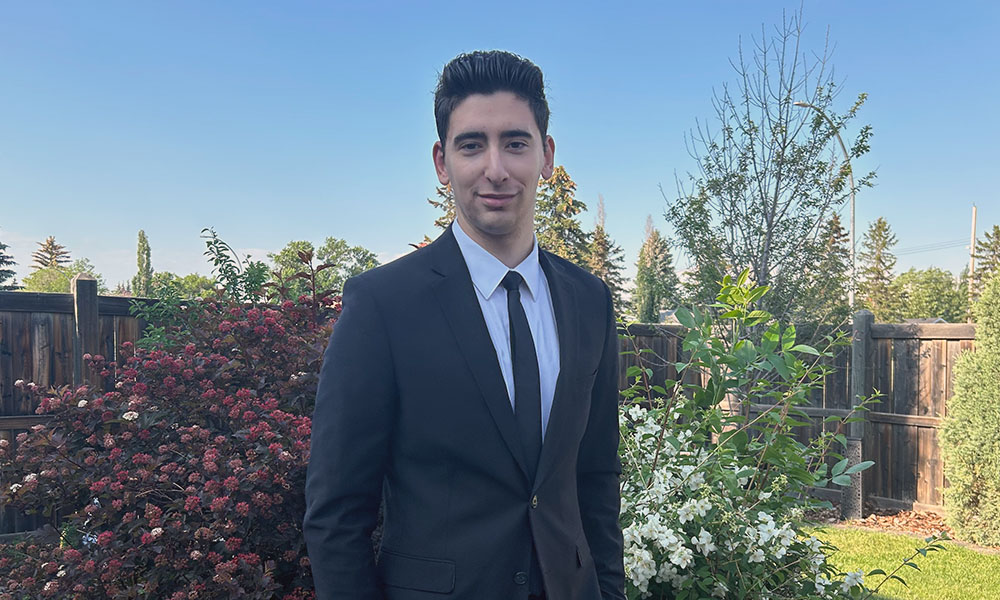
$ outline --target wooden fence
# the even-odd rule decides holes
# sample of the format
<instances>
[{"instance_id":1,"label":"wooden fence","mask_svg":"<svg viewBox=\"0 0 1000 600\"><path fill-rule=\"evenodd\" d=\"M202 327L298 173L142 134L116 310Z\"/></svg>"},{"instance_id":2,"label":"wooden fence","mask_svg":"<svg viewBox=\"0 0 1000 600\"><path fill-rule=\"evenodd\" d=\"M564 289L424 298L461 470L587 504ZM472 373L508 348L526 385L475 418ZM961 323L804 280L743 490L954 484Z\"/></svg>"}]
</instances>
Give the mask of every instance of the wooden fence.
<instances>
[{"instance_id":1,"label":"wooden fence","mask_svg":"<svg viewBox=\"0 0 1000 600\"><path fill-rule=\"evenodd\" d=\"M102 354L110 360L117 360L121 343L138 339L144 323L129 314L130 298L98 296L96 282L84 275L73 279L73 294L45 294L21 292L0 292L0 438L14 444L17 433L45 420L44 416L37 415L28 395L13 385L19 379L45 387L84 383L101 387L106 383L88 371L82 358L84 354ZM0 505L0 535L35 529L36 520Z\"/></svg>"},{"instance_id":2,"label":"wooden fence","mask_svg":"<svg viewBox=\"0 0 1000 600\"><path fill-rule=\"evenodd\" d=\"M952 369L959 353L973 348L974 326L963 324L904 325L872 324L870 312L856 314L852 346L837 354L830 363L833 368L822 389L816 390L806 411L814 420L812 427L802 427L797 434L804 443L822 430L824 417L847 415L856 396L880 392L885 396L867 415L866 422L855 425L848 433L852 443L852 461L874 460L876 465L854 480L856 484L849 492L858 508L866 501L877 507L941 510L941 491L945 486L936 432L952 392ZM72 294L38 294L19 292L0 292L0 438L13 442L17 433L45 420L36 414L26 395L12 385L19 378L45 387L88 382L99 387L107 384L87 373L82 358L84 353L101 354L116 361L122 342L137 340L145 324L129 314L130 298L98 297L94 280L75 278ZM673 363L683 360L683 330L680 326L634 325L629 328L636 347L651 349L653 353L620 356L620 388L627 386L626 369L640 362L653 369L652 381L656 383L678 377ZM36 521L0 506L0 539L6 534L33 529ZM634 350L633 341L623 337L619 342L621 351ZM859 369L851 369L854 363L864 365Z\"/></svg>"}]
</instances>

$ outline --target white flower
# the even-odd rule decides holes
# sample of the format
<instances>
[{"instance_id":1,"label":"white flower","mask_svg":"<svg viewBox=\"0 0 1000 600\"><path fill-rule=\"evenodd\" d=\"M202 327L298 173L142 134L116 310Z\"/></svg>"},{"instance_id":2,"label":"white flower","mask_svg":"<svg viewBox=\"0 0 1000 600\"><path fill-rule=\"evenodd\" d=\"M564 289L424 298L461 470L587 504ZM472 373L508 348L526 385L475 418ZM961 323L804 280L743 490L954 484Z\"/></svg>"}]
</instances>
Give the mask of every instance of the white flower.
<instances>
[{"instance_id":1,"label":"white flower","mask_svg":"<svg viewBox=\"0 0 1000 600\"><path fill-rule=\"evenodd\" d=\"M712 592L712 596L720 598L725 598L729 590L725 584L721 581L717 581L714 588Z\"/></svg>"},{"instance_id":2,"label":"white flower","mask_svg":"<svg viewBox=\"0 0 1000 600\"><path fill-rule=\"evenodd\" d=\"M160 527L155 527L157 528L153 528L150 532L151 537L155 539L162 535L164 530Z\"/></svg>"},{"instance_id":3,"label":"white flower","mask_svg":"<svg viewBox=\"0 0 1000 600\"><path fill-rule=\"evenodd\" d=\"M53 592L57 590L58 588L58 584L54 581L50 581L45 584L43 591L48 592Z\"/></svg>"},{"instance_id":4,"label":"white flower","mask_svg":"<svg viewBox=\"0 0 1000 600\"><path fill-rule=\"evenodd\" d=\"M10 486L10 490L11 494L13 494L17 492L22 486L23 488L22 484L15 483Z\"/></svg>"},{"instance_id":5,"label":"white flower","mask_svg":"<svg viewBox=\"0 0 1000 600\"><path fill-rule=\"evenodd\" d=\"M23 480L25 482L31 482L37 479L38 475L34 473L30 473L26 475L25 476Z\"/></svg>"},{"instance_id":6,"label":"white flower","mask_svg":"<svg viewBox=\"0 0 1000 600\"><path fill-rule=\"evenodd\" d=\"M683 524L693 520L695 509L695 501L688 501L681 506L677 511L678 519L682 525Z\"/></svg>"},{"instance_id":7,"label":"white flower","mask_svg":"<svg viewBox=\"0 0 1000 600\"><path fill-rule=\"evenodd\" d=\"M190 558L194 560L199 560L203 555L200 551L196 550L193 550L190 554Z\"/></svg>"},{"instance_id":8,"label":"white flower","mask_svg":"<svg viewBox=\"0 0 1000 600\"><path fill-rule=\"evenodd\" d=\"M762 492L759 496L761 500L766 500L770 498L772 494L770 493L772 492Z\"/></svg>"},{"instance_id":9,"label":"white flower","mask_svg":"<svg viewBox=\"0 0 1000 600\"><path fill-rule=\"evenodd\" d=\"M64 569L60 569L57 573L56 576L62 578L60 577L64 577L66 575L66 571Z\"/></svg>"},{"instance_id":10,"label":"white flower","mask_svg":"<svg viewBox=\"0 0 1000 600\"><path fill-rule=\"evenodd\" d=\"M760 543L765 543L777 535L778 531L773 521L767 521L760 524L757 527Z\"/></svg>"},{"instance_id":11,"label":"white flower","mask_svg":"<svg viewBox=\"0 0 1000 600\"><path fill-rule=\"evenodd\" d=\"M841 589L845 592L849 592L852 587L863 583L863 571L854 571L847 573L844 580L841 585Z\"/></svg>"},{"instance_id":12,"label":"white flower","mask_svg":"<svg viewBox=\"0 0 1000 600\"><path fill-rule=\"evenodd\" d=\"M763 552L760 548L756 548L751 554L749 558L748 557L749 562L755 562L759 563L764 561L765 556Z\"/></svg>"},{"instance_id":13,"label":"white flower","mask_svg":"<svg viewBox=\"0 0 1000 600\"><path fill-rule=\"evenodd\" d=\"M826 587L832 582L820 573L816 577L815 582L816 590L818 594L823 594Z\"/></svg>"},{"instance_id":14,"label":"white flower","mask_svg":"<svg viewBox=\"0 0 1000 600\"><path fill-rule=\"evenodd\" d=\"M679 545L669 556L670 561L682 569L687 568L693 561L693 551L685 546Z\"/></svg>"},{"instance_id":15,"label":"white flower","mask_svg":"<svg viewBox=\"0 0 1000 600\"><path fill-rule=\"evenodd\" d=\"M14 382L14 386L17 387L24 385L24 381L23 379L19 379Z\"/></svg>"},{"instance_id":16,"label":"white flower","mask_svg":"<svg viewBox=\"0 0 1000 600\"><path fill-rule=\"evenodd\" d=\"M80 400L77 405L79 409L80 408L84 408L87 406L88 402L87 400L83 399L84 400Z\"/></svg>"},{"instance_id":17,"label":"white flower","mask_svg":"<svg viewBox=\"0 0 1000 600\"><path fill-rule=\"evenodd\" d=\"M132 421L138 418L138 413L134 411L127 411L129 412L125 412L122 416L122 420L123 419L127 421Z\"/></svg>"},{"instance_id":18,"label":"white flower","mask_svg":"<svg viewBox=\"0 0 1000 600\"><path fill-rule=\"evenodd\" d=\"M708 556L709 553L717 549L712 540L712 536L708 531L702 528L697 538L692 540L696 547L703 555Z\"/></svg>"}]
</instances>

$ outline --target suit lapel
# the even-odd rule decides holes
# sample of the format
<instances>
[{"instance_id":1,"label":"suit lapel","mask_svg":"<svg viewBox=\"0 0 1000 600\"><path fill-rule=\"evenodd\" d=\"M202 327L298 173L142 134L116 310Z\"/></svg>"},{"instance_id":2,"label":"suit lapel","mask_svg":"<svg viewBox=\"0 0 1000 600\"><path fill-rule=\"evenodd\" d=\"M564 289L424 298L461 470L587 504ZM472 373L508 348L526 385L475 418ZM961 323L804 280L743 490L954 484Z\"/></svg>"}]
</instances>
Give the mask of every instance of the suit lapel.
<instances>
[{"instance_id":1,"label":"suit lapel","mask_svg":"<svg viewBox=\"0 0 1000 600\"><path fill-rule=\"evenodd\" d=\"M427 248L434 251L433 268L441 277L434 286L434 291L440 303L453 335L459 346L504 441L526 478L528 474L524 453L520 441L516 422L497 356L467 267L450 227Z\"/></svg>"},{"instance_id":2,"label":"suit lapel","mask_svg":"<svg viewBox=\"0 0 1000 600\"><path fill-rule=\"evenodd\" d=\"M539 255L539 260L548 281L555 313L560 352L560 370L557 380L552 404L536 475L536 485L542 482L555 462L561 458L565 438L564 429L571 420L566 412L574 409L573 400L568 391L572 386L573 379L578 373L578 359L579 351L578 334L579 330L577 296L573 280L562 265L551 259L547 252L541 251Z\"/></svg>"}]
</instances>

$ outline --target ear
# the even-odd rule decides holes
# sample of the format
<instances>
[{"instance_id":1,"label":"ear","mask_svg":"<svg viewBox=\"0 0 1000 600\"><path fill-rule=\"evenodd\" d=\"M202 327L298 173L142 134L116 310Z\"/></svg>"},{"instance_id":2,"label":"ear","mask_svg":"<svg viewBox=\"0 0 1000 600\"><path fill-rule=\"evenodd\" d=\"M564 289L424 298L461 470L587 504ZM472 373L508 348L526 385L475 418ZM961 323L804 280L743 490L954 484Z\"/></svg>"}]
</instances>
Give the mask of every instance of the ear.
<instances>
[{"instance_id":1,"label":"ear","mask_svg":"<svg viewBox=\"0 0 1000 600\"><path fill-rule=\"evenodd\" d=\"M440 141L436 141L433 146L432 151L434 165L439 181L443 185L448 185L450 182L445 163L444 154L444 149Z\"/></svg>"},{"instance_id":2,"label":"ear","mask_svg":"<svg viewBox=\"0 0 1000 600\"><path fill-rule=\"evenodd\" d=\"M551 136L547 136L543 145L544 159L541 175L543 179L549 179L552 175L554 171L554 154L555 146L553 138Z\"/></svg>"}]
</instances>

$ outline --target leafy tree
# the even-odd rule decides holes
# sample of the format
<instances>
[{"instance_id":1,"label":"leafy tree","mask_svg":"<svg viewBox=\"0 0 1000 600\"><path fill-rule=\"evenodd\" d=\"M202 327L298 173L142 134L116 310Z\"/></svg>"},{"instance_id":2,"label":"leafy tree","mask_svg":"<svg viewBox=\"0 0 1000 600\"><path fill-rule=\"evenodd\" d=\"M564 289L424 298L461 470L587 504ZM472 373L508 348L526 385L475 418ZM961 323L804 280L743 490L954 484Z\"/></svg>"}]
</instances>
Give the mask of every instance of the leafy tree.
<instances>
[{"instance_id":1,"label":"leafy tree","mask_svg":"<svg viewBox=\"0 0 1000 600\"><path fill-rule=\"evenodd\" d=\"M428 197L427 202L435 208L441 210L444 214L435 220L434 225L441 229L446 229L451 222L455 219L455 202L453 193L450 184L445 186L439 186L435 188L437 200Z\"/></svg>"},{"instance_id":2,"label":"leafy tree","mask_svg":"<svg viewBox=\"0 0 1000 600\"><path fill-rule=\"evenodd\" d=\"M646 236L639 253L633 298L633 308L640 322L655 323L659 321L659 311L676 305L679 300L679 281L673 266L673 259L668 242L653 225L652 217L648 215L645 231Z\"/></svg>"},{"instance_id":3,"label":"leafy tree","mask_svg":"<svg viewBox=\"0 0 1000 600\"><path fill-rule=\"evenodd\" d=\"M945 476L950 484L943 495L949 523L962 538L982 545L1000 545L1000 276L987 280L980 296L972 308L976 326L976 350L960 355L955 367L954 396L948 400L948 409L940 430L941 447Z\"/></svg>"},{"instance_id":4,"label":"leafy tree","mask_svg":"<svg viewBox=\"0 0 1000 600\"><path fill-rule=\"evenodd\" d=\"M860 305L872 311L877 320L885 322L899 321L902 317L902 302L897 289L892 287L893 271L897 260L891 249L897 244L897 239L886 220L880 216L869 228L864 237L861 251L858 256L860 264L857 299Z\"/></svg>"},{"instance_id":5,"label":"leafy tree","mask_svg":"<svg viewBox=\"0 0 1000 600\"><path fill-rule=\"evenodd\" d=\"M556 166L551 177L541 181L537 195L535 214L535 227L539 245L546 250L582 266L587 264L588 248L589 243L587 234L583 230L577 216L586 209L586 205L575 197L576 185L562 165Z\"/></svg>"},{"instance_id":6,"label":"leafy tree","mask_svg":"<svg viewBox=\"0 0 1000 600\"><path fill-rule=\"evenodd\" d=\"M153 274L151 282L151 297L158 298L162 296L167 285L173 285L180 297L185 299L202 298L213 298L215 294L216 281L212 278L196 273L191 273L182 277L170 272L163 271Z\"/></svg>"},{"instance_id":7,"label":"leafy tree","mask_svg":"<svg viewBox=\"0 0 1000 600\"><path fill-rule=\"evenodd\" d=\"M263 287L268 277L267 265L260 261L252 261L248 254L245 260L240 258L237 252L228 243L224 242L212 228L204 228L201 237L206 240L206 249L203 254L209 259L213 266L213 272L227 298L238 303L254 303L264 294Z\"/></svg>"},{"instance_id":8,"label":"leafy tree","mask_svg":"<svg viewBox=\"0 0 1000 600\"><path fill-rule=\"evenodd\" d=\"M902 300L901 315L902 319L919 318L941 318L949 322L959 322L965 318L966 299L963 295L960 287L950 272L938 268L933 267L922 270L912 268L896 277L891 284L894 294Z\"/></svg>"},{"instance_id":9,"label":"leafy tree","mask_svg":"<svg viewBox=\"0 0 1000 600\"><path fill-rule=\"evenodd\" d=\"M147 237L143 230L139 230L137 248L137 274L132 278L131 287L132 292L135 296L144 297L150 297L152 293L152 286L153 270L151 266L151 253Z\"/></svg>"},{"instance_id":10,"label":"leafy tree","mask_svg":"<svg viewBox=\"0 0 1000 600\"><path fill-rule=\"evenodd\" d=\"M303 251L314 255L323 263L333 264L333 267L323 269L316 274L317 289L321 291L334 290L341 290L344 282L351 277L379 265L376 255L371 251L361 246L351 246L343 239L328 237L317 251L310 241L290 241L280 252L267 254L276 267L272 275L272 282L279 283L283 281L288 290L289 296L293 298L309 293L309 282L301 278L292 277L302 270L303 263L300 256Z\"/></svg>"},{"instance_id":11,"label":"leafy tree","mask_svg":"<svg viewBox=\"0 0 1000 600\"><path fill-rule=\"evenodd\" d=\"M99 294L108 294L108 289L102 275L97 272L95 266L86 258L80 258L68 266L51 266L37 269L23 279L23 290L30 292L61 293L71 293L71 279L79 273L86 273L92 276L97 280Z\"/></svg>"},{"instance_id":12,"label":"leafy tree","mask_svg":"<svg viewBox=\"0 0 1000 600\"><path fill-rule=\"evenodd\" d=\"M11 268L17 264L14 260L12 256L6 253L8 246L0 241L0 291L8 290L15 290L20 288L15 277L15 271Z\"/></svg>"},{"instance_id":13,"label":"leafy tree","mask_svg":"<svg viewBox=\"0 0 1000 600\"><path fill-rule=\"evenodd\" d=\"M33 268L40 269L62 266L70 262L70 254L63 246L55 242L54 236L50 236L43 242L38 242L39 249L32 254L33 260Z\"/></svg>"},{"instance_id":14,"label":"leafy tree","mask_svg":"<svg viewBox=\"0 0 1000 600\"><path fill-rule=\"evenodd\" d=\"M987 281L1000 271L1000 225L994 225L991 231L985 231L983 239L977 239L974 252L975 264L975 271L972 284L974 297L977 297Z\"/></svg>"},{"instance_id":15,"label":"leafy tree","mask_svg":"<svg viewBox=\"0 0 1000 600\"><path fill-rule=\"evenodd\" d=\"M693 262L686 288L693 304L713 304L721 276L750 268L752 280L759 286L769 286L771 292L762 298L759 308L773 313L779 320L801 322L813 319L806 301L816 295L816 281L810 268L820 262L827 244L822 225L850 198L849 169L834 138L854 119L866 98L864 93L842 114L835 113L833 105L837 92L827 50L813 55L800 47L803 26L799 15L793 15L771 36L757 39L751 56L740 53L734 64L737 81L735 88L724 86L714 99L717 132L700 125L692 136L691 151L699 163L699 173L689 175L690 193L679 183L679 197L668 204L667 215L686 254ZM870 126L862 126L849 149L850 158L857 158L869 152ZM794 106L795 101L805 101L822 110L830 122L815 111ZM873 172L858 179L854 191L871 184Z\"/></svg>"},{"instance_id":16,"label":"leafy tree","mask_svg":"<svg viewBox=\"0 0 1000 600\"><path fill-rule=\"evenodd\" d=\"M608 235L605 229L605 210L603 197L599 196L597 217L594 230L590 237L586 266L590 272L599 277L610 287L615 308L622 308L621 297L623 287L624 251Z\"/></svg>"}]
</instances>

